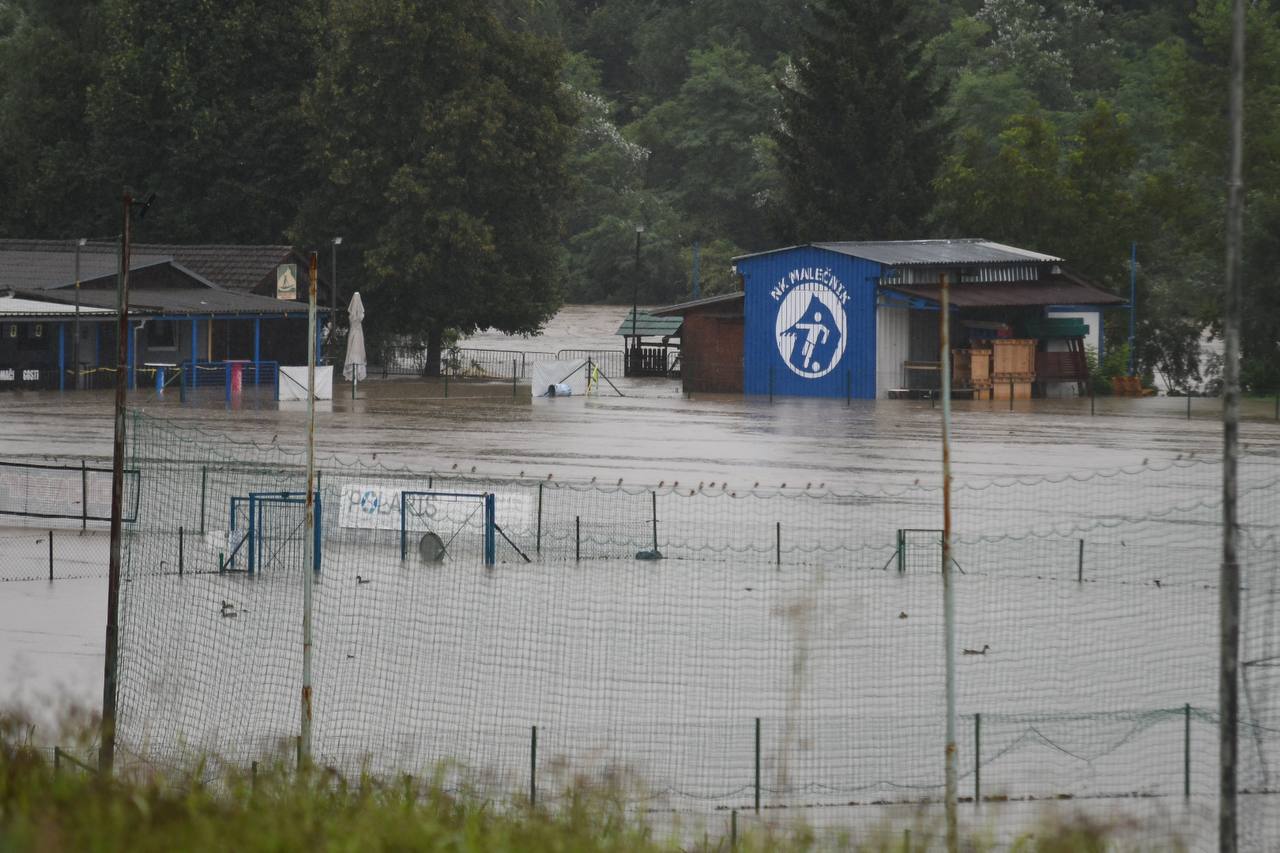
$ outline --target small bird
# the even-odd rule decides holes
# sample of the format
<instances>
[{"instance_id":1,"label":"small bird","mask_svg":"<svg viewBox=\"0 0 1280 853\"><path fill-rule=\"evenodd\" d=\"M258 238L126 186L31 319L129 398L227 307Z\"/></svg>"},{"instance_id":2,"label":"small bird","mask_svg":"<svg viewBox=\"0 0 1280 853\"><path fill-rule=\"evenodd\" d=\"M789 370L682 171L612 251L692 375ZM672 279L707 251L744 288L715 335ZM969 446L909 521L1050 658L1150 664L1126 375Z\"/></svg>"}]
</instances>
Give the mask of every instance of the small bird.
<instances>
[{"instance_id":1,"label":"small bird","mask_svg":"<svg viewBox=\"0 0 1280 853\"><path fill-rule=\"evenodd\" d=\"M547 478L545 478L549 481L552 479L553 475L552 473L548 473Z\"/></svg>"},{"instance_id":2,"label":"small bird","mask_svg":"<svg viewBox=\"0 0 1280 853\"><path fill-rule=\"evenodd\" d=\"M679 484L678 481L674 481L673 484L673 489L677 487L678 487Z\"/></svg>"},{"instance_id":3,"label":"small bird","mask_svg":"<svg viewBox=\"0 0 1280 853\"><path fill-rule=\"evenodd\" d=\"M754 588L752 587L745 587L744 590L747 591L754 591Z\"/></svg>"},{"instance_id":4,"label":"small bird","mask_svg":"<svg viewBox=\"0 0 1280 853\"><path fill-rule=\"evenodd\" d=\"M221 605L221 610L226 611L232 609L234 609L235 605L225 600L222 600Z\"/></svg>"},{"instance_id":5,"label":"small bird","mask_svg":"<svg viewBox=\"0 0 1280 853\"><path fill-rule=\"evenodd\" d=\"M708 488L715 488L716 484L714 480L709 484Z\"/></svg>"},{"instance_id":6,"label":"small bird","mask_svg":"<svg viewBox=\"0 0 1280 853\"><path fill-rule=\"evenodd\" d=\"M451 467L452 470L456 470L458 466L457 463L453 463Z\"/></svg>"},{"instance_id":7,"label":"small bird","mask_svg":"<svg viewBox=\"0 0 1280 853\"><path fill-rule=\"evenodd\" d=\"M908 614L904 611L903 611L897 616L901 620L906 619L908 618Z\"/></svg>"},{"instance_id":8,"label":"small bird","mask_svg":"<svg viewBox=\"0 0 1280 853\"><path fill-rule=\"evenodd\" d=\"M356 579L358 585L370 583L371 579L365 578L357 574Z\"/></svg>"},{"instance_id":9,"label":"small bird","mask_svg":"<svg viewBox=\"0 0 1280 853\"><path fill-rule=\"evenodd\" d=\"M472 466L470 469L470 473L475 473L476 471L476 466Z\"/></svg>"},{"instance_id":10,"label":"small bird","mask_svg":"<svg viewBox=\"0 0 1280 853\"><path fill-rule=\"evenodd\" d=\"M811 482L807 483L806 484L806 488L805 486L806 491L810 490L812 486Z\"/></svg>"},{"instance_id":11,"label":"small bird","mask_svg":"<svg viewBox=\"0 0 1280 853\"><path fill-rule=\"evenodd\" d=\"M786 482L782 483L780 487L781 489L785 489L786 487Z\"/></svg>"},{"instance_id":12,"label":"small bird","mask_svg":"<svg viewBox=\"0 0 1280 853\"><path fill-rule=\"evenodd\" d=\"M984 644L982 650L976 650L965 648L961 650L964 655L985 655L990 648L989 645Z\"/></svg>"},{"instance_id":13,"label":"small bird","mask_svg":"<svg viewBox=\"0 0 1280 853\"><path fill-rule=\"evenodd\" d=\"M1161 588L1162 585L1160 579L1156 578L1158 579L1154 579L1154 584L1158 587L1156 588Z\"/></svg>"},{"instance_id":14,"label":"small bird","mask_svg":"<svg viewBox=\"0 0 1280 853\"><path fill-rule=\"evenodd\" d=\"M756 481L753 486L753 490L754 489L759 487L759 483L760 482Z\"/></svg>"},{"instance_id":15,"label":"small bird","mask_svg":"<svg viewBox=\"0 0 1280 853\"><path fill-rule=\"evenodd\" d=\"M617 485L620 486L622 485L623 481L623 480L621 477L618 481Z\"/></svg>"}]
</instances>

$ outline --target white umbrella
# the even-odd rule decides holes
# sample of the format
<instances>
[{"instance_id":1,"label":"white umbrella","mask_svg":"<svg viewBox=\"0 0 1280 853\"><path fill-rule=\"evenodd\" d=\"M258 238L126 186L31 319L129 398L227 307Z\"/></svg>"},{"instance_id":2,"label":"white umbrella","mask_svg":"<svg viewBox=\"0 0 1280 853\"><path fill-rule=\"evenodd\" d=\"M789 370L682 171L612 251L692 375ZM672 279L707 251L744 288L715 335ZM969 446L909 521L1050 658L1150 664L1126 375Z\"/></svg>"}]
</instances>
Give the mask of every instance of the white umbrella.
<instances>
[{"instance_id":1,"label":"white umbrella","mask_svg":"<svg viewBox=\"0 0 1280 853\"><path fill-rule=\"evenodd\" d=\"M347 348L343 371L343 377L355 383L366 378L366 355L362 324L365 313L360 295L357 291L353 296L349 305L348 312L350 326L347 341Z\"/></svg>"}]
</instances>

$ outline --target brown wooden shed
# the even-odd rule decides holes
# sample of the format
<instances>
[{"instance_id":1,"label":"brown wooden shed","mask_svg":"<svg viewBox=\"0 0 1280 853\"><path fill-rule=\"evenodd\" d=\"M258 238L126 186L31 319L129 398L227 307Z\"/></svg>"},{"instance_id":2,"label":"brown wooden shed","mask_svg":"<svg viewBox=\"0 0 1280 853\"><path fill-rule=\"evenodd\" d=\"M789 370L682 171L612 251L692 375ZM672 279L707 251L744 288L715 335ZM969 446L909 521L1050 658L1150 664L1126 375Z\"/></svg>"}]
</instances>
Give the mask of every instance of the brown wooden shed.
<instances>
[{"instance_id":1,"label":"brown wooden shed","mask_svg":"<svg viewBox=\"0 0 1280 853\"><path fill-rule=\"evenodd\" d=\"M683 389L687 392L718 393L742 393L743 387L744 293L736 292L691 301L650 311L653 316L679 316L683 320L680 332L681 344L681 373Z\"/></svg>"}]
</instances>

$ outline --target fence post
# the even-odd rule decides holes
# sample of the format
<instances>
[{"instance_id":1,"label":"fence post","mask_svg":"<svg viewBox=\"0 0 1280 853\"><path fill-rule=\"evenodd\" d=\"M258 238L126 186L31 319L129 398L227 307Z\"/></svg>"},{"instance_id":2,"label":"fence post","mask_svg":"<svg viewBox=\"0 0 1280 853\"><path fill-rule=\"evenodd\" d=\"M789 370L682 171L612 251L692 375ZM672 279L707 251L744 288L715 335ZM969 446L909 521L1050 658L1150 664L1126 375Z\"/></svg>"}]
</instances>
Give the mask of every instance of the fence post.
<instances>
[{"instance_id":1,"label":"fence post","mask_svg":"<svg viewBox=\"0 0 1280 853\"><path fill-rule=\"evenodd\" d=\"M975 730L974 735L975 739L974 754L974 803L976 808L980 805L981 801L981 713L975 713Z\"/></svg>"},{"instance_id":2,"label":"fence post","mask_svg":"<svg viewBox=\"0 0 1280 853\"><path fill-rule=\"evenodd\" d=\"M180 381L180 402L185 403L187 399L186 384L186 370L184 365L179 364L178 369Z\"/></svg>"},{"instance_id":3,"label":"fence post","mask_svg":"<svg viewBox=\"0 0 1280 853\"><path fill-rule=\"evenodd\" d=\"M896 531L897 537L897 545L896 552L898 572L901 574L905 572L905 549L906 539L904 530L900 529Z\"/></svg>"},{"instance_id":4,"label":"fence post","mask_svg":"<svg viewBox=\"0 0 1280 853\"><path fill-rule=\"evenodd\" d=\"M769 371L769 401L772 405L774 396L774 368L771 364Z\"/></svg>"},{"instance_id":5,"label":"fence post","mask_svg":"<svg viewBox=\"0 0 1280 853\"><path fill-rule=\"evenodd\" d=\"M513 401L517 396L517 363L515 359L512 359L512 395Z\"/></svg>"},{"instance_id":6,"label":"fence post","mask_svg":"<svg viewBox=\"0 0 1280 853\"><path fill-rule=\"evenodd\" d=\"M254 760L251 764L251 794L255 794L257 789L258 761Z\"/></svg>"},{"instance_id":7,"label":"fence post","mask_svg":"<svg viewBox=\"0 0 1280 853\"><path fill-rule=\"evenodd\" d=\"M444 397L448 399L449 393L449 372L446 366L444 373Z\"/></svg>"},{"instance_id":8,"label":"fence post","mask_svg":"<svg viewBox=\"0 0 1280 853\"><path fill-rule=\"evenodd\" d=\"M1077 577L1078 583L1082 583L1083 577L1084 549L1085 545L1085 541L1083 538L1078 541L1078 554Z\"/></svg>"},{"instance_id":9,"label":"fence post","mask_svg":"<svg viewBox=\"0 0 1280 853\"><path fill-rule=\"evenodd\" d=\"M1184 799L1189 799L1191 794L1191 707L1188 702L1184 707Z\"/></svg>"},{"instance_id":10,"label":"fence post","mask_svg":"<svg viewBox=\"0 0 1280 853\"><path fill-rule=\"evenodd\" d=\"M781 561L781 524L780 521L776 523L775 545L776 555L776 565L778 570L780 571Z\"/></svg>"},{"instance_id":11,"label":"fence post","mask_svg":"<svg viewBox=\"0 0 1280 853\"><path fill-rule=\"evenodd\" d=\"M54 771L56 775L59 772L61 767L61 750L59 746L54 746Z\"/></svg>"},{"instance_id":12,"label":"fence post","mask_svg":"<svg viewBox=\"0 0 1280 853\"><path fill-rule=\"evenodd\" d=\"M54 579L53 533L53 530L48 530L48 566L49 580L51 583Z\"/></svg>"},{"instance_id":13,"label":"fence post","mask_svg":"<svg viewBox=\"0 0 1280 853\"><path fill-rule=\"evenodd\" d=\"M536 535L536 552L540 554L542 533L542 513L544 484L540 482L538 488L537 520Z\"/></svg>"},{"instance_id":14,"label":"fence post","mask_svg":"<svg viewBox=\"0 0 1280 853\"><path fill-rule=\"evenodd\" d=\"M1191 420L1191 395L1188 390L1186 399L1187 403L1186 410L1186 418L1188 421Z\"/></svg>"},{"instance_id":15,"label":"fence post","mask_svg":"<svg viewBox=\"0 0 1280 853\"><path fill-rule=\"evenodd\" d=\"M538 730L535 724L531 728L530 767L530 806L536 806L537 798L537 738Z\"/></svg>"},{"instance_id":16,"label":"fence post","mask_svg":"<svg viewBox=\"0 0 1280 853\"><path fill-rule=\"evenodd\" d=\"M1014 406L1014 395L1015 383L1011 380L1009 384L1009 410L1013 412Z\"/></svg>"},{"instance_id":17,"label":"fence post","mask_svg":"<svg viewBox=\"0 0 1280 853\"><path fill-rule=\"evenodd\" d=\"M82 531L87 530L87 468L85 460L82 457L81 468L82 504Z\"/></svg>"},{"instance_id":18,"label":"fence post","mask_svg":"<svg viewBox=\"0 0 1280 853\"><path fill-rule=\"evenodd\" d=\"M851 370L846 369L845 374L845 386L846 406L847 408L851 406Z\"/></svg>"},{"instance_id":19,"label":"fence post","mask_svg":"<svg viewBox=\"0 0 1280 853\"><path fill-rule=\"evenodd\" d=\"M656 491L651 491L652 503L652 526L653 550L656 554L658 551L658 524L656 502Z\"/></svg>"},{"instance_id":20,"label":"fence post","mask_svg":"<svg viewBox=\"0 0 1280 853\"><path fill-rule=\"evenodd\" d=\"M580 516L575 516L575 562L580 562Z\"/></svg>"},{"instance_id":21,"label":"fence post","mask_svg":"<svg viewBox=\"0 0 1280 853\"><path fill-rule=\"evenodd\" d=\"M1090 413L1092 417L1095 413L1095 388L1091 380L1089 384L1090 402Z\"/></svg>"},{"instance_id":22,"label":"fence post","mask_svg":"<svg viewBox=\"0 0 1280 853\"><path fill-rule=\"evenodd\" d=\"M730 832L730 852L737 851L738 809L731 809Z\"/></svg>"},{"instance_id":23,"label":"fence post","mask_svg":"<svg viewBox=\"0 0 1280 853\"><path fill-rule=\"evenodd\" d=\"M225 556L224 552L219 552L218 563L219 573L225 572Z\"/></svg>"},{"instance_id":24,"label":"fence post","mask_svg":"<svg viewBox=\"0 0 1280 853\"><path fill-rule=\"evenodd\" d=\"M200 535L204 536L206 528L206 494L207 472L207 466L202 466L201 473L201 489L200 512Z\"/></svg>"},{"instance_id":25,"label":"fence post","mask_svg":"<svg viewBox=\"0 0 1280 853\"><path fill-rule=\"evenodd\" d=\"M179 576L183 576L184 566L184 527L180 526L179 529L179 541L178 570Z\"/></svg>"},{"instance_id":26,"label":"fence post","mask_svg":"<svg viewBox=\"0 0 1280 853\"><path fill-rule=\"evenodd\" d=\"M761 718L755 717L754 740L754 810L758 814L760 810L761 794Z\"/></svg>"}]
</instances>

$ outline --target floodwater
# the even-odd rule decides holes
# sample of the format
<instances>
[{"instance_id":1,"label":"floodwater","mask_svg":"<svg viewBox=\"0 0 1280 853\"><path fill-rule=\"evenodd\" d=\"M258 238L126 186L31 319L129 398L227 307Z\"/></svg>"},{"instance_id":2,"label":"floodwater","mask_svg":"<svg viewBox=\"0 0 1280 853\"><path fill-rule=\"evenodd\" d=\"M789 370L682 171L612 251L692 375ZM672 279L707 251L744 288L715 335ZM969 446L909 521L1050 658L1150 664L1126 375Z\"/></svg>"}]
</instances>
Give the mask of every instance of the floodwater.
<instances>
[{"instance_id":1,"label":"floodwater","mask_svg":"<svg viewBox=\"0 0 1280 853\"><path fill-rule=\"evenodd\" d=\"M937 740L939 603L926 577L785 575L757 566L691 571L674 559L642 576L614 564L588 581L544 564L463 591L454 577L406 579L389 570L333 591L318 620L344 638L319 666L338 673L366 654L397 653L355 605L402 616L414 629L401 682L359 681L369 697L400 703L402 684L431 678L422 658L444 661L441 694L408 703L432 718L487 730L482 740L506 768L518 766L527 726L577 713L571 697L591 696L570 725L543 732L545 752L609 763L610 749L643 739L616 722L627 708L646 721L683 706L693 726L701 709L736 719L748 728L694 737L678 727L661 734L683 757L656 754L633 761L634 770L661 783L675 773L692 795L726 805L743 799L738 782L750 779L750 719L789 720L796 730L765 729L772 742L791 737L799 764L779 769L780 749L765 759L772 784L780 771L819 784L815 800L893 798L891 778L934 794L935 755L893 749L913 729ZM794 400L682 395L677 381L614 379L623 395L530 401L527 388L496 382L443 384L416 379L370 380L357 393L343 383L317 413L317 448L323 459L489 476L641 484L850 492L940 483L941 412L924 401ZM998 708L985 735L988 749L1021 748L1027 727L1016 715L1041 710L1041 695L1024 687L1043 681L1063 714L1095 710L1135 683L1120 651L1136 638L1152 647L1156 666L1137 675L1133 709L1213 708L1214 544L1186 527L1177 543L1196 558L1169 589L1135 576L1113 586L1047 585L1041 578L977 576L960 591L961 611L985 616L962 624L961 643L991 643L995 654L963 658L962 714ZM955 402L952 458L957 480L973 483L1176 462L1221 451L1220 400L1176 398L1087 400ZM60 701L94 708L100 700L106 586L99 576L0 583L0 697L48 709ZM1131 767L1144 769L1132 792L1166 792L1180 783L1181 717L1095 719L1083 736L1067 720L1038 722L1037 731L1056 748L988 775L989 784L1050 794L1064 781L1083 791L1101 791ZM0 397L0 457L75 461L106 458L111 450L111 393L42 393ZM149 390L133 393L129 405L148 414L266 445L299 448L306 409L249 391L229 405L218 390L201 392L188 402ZM148 587L175 617L268 645L289 631L291 599L238 588L242 580L215 575L192 579L184 590ZM283 733L294 715L288 684L275 700L246 688L226 697L202 692L199 680L211 674L235 684L231 660L205 660L187 672L175 658L166 671L188 713L225 706L223 725L271 717ZM612 335L627 308L567 307L540 337L523 339L482 332L463 345L530 352L618 347ZM1275 457L1280 445L1273 400L1246 400L1242 439L1250 453ZM448 728L382 731L406 760L421 761L445 747ZM0 559L39 562L47 544L39 527L0 528ZM798 641L812 652L808 680L799 693L777 692L794 660L775 653L794 646L797 605L809 627ZM1211 723L1196 717L1193 792L1200 798L1213 790ZM441 596L464 596L474 622L451 613L443 624L458 642L436 643L424 611ZM358 703L327 708L329 724L359 748L369 739ZM102 535L57 531L56 563L102 553ZM846 691L861 689L862 734L834 753L802 745L832 742L848 729ZM527 639L510 660L490 654L477 674L471 654L502 630ZM170 707L160 689L130 696L162 732ZM207 602L252 597L254 610L232 622L207 611ZM486 695L484 677L510 688L469 722L464 709ZM1068 754L1073 735L1082 752L1117 743L1106 755L1082 766ZM539 636L539 627L559 611L560 633ZM1118 542L1117 550L1149 545L1155 533ZM795 695L811 697L813 714L795 711ZM1157 625L1139 618L1152 611L1166 615ZM759 669L741 668L753 653L761 656ZM710 613L709 621L689 612L690 602ZM718 672L707 661L735 662Z\"/></svg>"}]
</instances>

